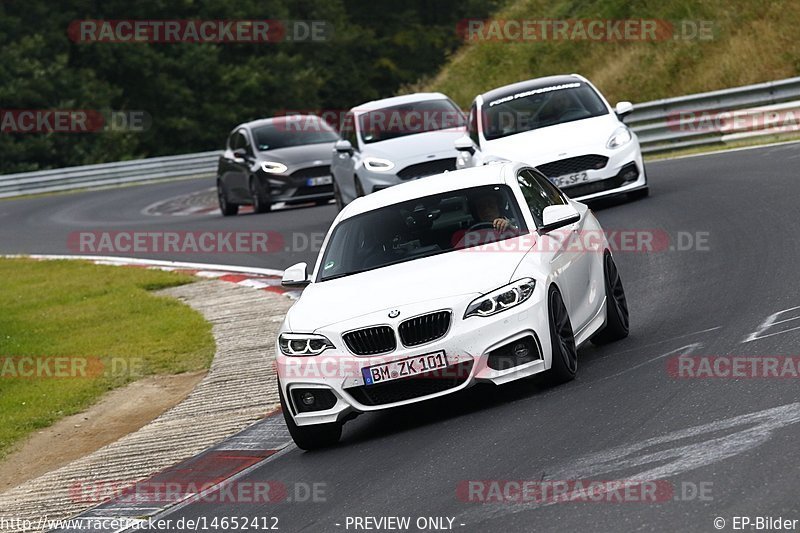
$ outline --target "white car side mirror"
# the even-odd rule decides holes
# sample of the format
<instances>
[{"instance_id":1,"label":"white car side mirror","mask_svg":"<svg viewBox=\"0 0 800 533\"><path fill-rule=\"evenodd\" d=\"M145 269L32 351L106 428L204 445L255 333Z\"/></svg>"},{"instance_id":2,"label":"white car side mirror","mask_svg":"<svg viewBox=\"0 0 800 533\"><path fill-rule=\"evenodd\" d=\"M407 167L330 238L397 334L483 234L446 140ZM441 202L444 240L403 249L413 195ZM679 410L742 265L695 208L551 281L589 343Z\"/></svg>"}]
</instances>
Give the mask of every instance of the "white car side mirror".
<instances>
[{"instance_id":1,"label":"white car side mirror","mask_svg":"<svg viewBox=\"0 0 800 533\"><path fill-rule=\"evenodd\" d=\"M543 234L576 222L580 221L580 215L576 209L570 204L554 205L545 207L543 214L543 224L539 231Z\"/></svg>"},{"instance_id":2,"label":"white car side mirror","mask_svg":"<svg viewBox=\"0 0 800 533\"><path fill-rule=\"evenodd\" d=\"M296 288L304 287L310 284L307 271L307 263L303 262L294 265L286 269L284 272L281 284L285 287Z\"/></svg>"},{"instance_id":3,"label":"white car side mirror","mask_svg":"<svg viewBox=\"0 0 800 533\"><path fill-rule=\"evenodd\" d=\"M633 110L633 104L628 101L623 101L616 104L615 111L616 115L620 118L632 112Z\"/></svg>"},{"instance_id":4,"label":"white car side mirror","mask_svg":"<svg viewBox=\"0 0 800 533\"><path fill-rule=\"evenodd\" d=\"M344 153L352 155L354 151L354 149L350 141L342 139L336 142L334 146L335 150L340 153Z\"/></svg>"},{"instance_id":5,"label":"white car side mirror","mask_svg":"<svg viewBox=\"0 0 800 533\"><path fill-rule=\"evenodd\" d=\"M475 146L472 140L469 136L463 136L454 141L454 143L456 150L470 153L471 155L475 153Z\"/></svg>"}]
</instances>

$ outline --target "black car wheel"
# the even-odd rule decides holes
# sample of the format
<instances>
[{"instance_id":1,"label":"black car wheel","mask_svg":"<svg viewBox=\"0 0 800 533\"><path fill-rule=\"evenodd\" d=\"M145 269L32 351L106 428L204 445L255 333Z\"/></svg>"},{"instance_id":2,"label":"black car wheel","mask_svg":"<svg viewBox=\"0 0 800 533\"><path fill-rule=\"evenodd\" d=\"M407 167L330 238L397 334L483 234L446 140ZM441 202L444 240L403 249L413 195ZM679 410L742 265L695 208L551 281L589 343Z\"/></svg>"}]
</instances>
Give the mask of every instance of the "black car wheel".
<instances>
[{"instance_id":1,"label":"black car wheel","mask_svg":"<svg viewBox=\"0 0 800 533\"><path fill-rule=\"evenodd\" d=\"M616 265L610 253L606 252L604 259L604 280L606 295L606 325L596 334L591 339L594 344L601 345L625 338L629 333L629 315L625 293Z\"/></svg>"},{"instance_id":2,"label":"black car wheel","mask_svg":"<svg viewBox=\"0 0 800 533\"><path fill-rule=\"evenodd\" d=\"M365 196L365 193L362 185L359 179L356 177L354 181L354 184L356 197L361 197Z\"/></svg>"},{"instance_id":3,"label":"black car wheel","mask_svg":"<svg viewBox=\"0 0 800 533\"><path fill-rule=\"evenodd\" d=\"M550 381L554 384L560 384L574 379L577 373L578 365L576 345L569 315L559 291L552 285L548 294L548 306L549 324L552 352L552 361L549 373Z\"/></svg>"},{"instance_id":4,"label":"black car wheel","mask_svg":"<svg viewBox=\"0 0 800 533\"><path fill-rule=\"evenodd\" d=\"M345 204L341 195L341 192L336 181L333 182L334 197L338 212L345 208Z\"/></svg>"},{"instance_id":5,"label":"black car wheel","mask_svg":"<svg viewBox=\"0 0 800 533\"><path fill-rule=\"evenodd\" d=\"M257 178L251 178L250 183L250 191L253 201L253 205L255 213L265 213L270 211L272 207L268 195L264 194Z\"/></svg>"},{"instance_id":6,"label":"black car wheel","mask_svg":"<svg viewBox=\"0 0 800 533\"><path fill-rule=\"evenodd\" d=\"M237 204L233 204L229 202L224 187L221 182L217 182L217 193L220 210L223 216L233 216L238 213L239 207Z\"/></svg>"}]
</instances>

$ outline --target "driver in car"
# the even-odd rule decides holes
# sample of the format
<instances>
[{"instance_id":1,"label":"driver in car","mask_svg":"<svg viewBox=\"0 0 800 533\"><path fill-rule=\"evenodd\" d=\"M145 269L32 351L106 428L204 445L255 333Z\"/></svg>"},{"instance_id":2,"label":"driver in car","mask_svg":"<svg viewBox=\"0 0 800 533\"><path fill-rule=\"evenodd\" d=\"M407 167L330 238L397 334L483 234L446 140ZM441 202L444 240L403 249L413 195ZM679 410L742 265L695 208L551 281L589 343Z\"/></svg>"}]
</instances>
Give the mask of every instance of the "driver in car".
<instances>
[{"instance_id":1,"label":"driver in car","mask_svg":"<svg viewBox=\"0 0 800 533\"><path fill-rule=\"evenodd\" d=\"M518 226L516 222L501 215L500 204L498 197L494 193L476 198L474 202L479 221L486 223L491 223L494 230L501 232L508 230L519 230Z\"/></svg>"}]
</instances>

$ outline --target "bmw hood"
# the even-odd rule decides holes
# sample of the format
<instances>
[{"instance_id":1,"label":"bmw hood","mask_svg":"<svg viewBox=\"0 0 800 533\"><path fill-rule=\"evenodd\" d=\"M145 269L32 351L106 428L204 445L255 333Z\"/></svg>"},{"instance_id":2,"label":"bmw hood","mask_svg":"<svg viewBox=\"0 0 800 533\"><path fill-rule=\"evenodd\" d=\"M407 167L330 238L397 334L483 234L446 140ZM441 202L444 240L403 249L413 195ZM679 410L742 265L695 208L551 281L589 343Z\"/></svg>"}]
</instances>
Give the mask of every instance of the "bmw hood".
<instances>
[{"instance_id":1,"label":"bmw hood","mask_svg":"<svg viewBox=\"0 0 800 533\"><path fill-rule=\"evenodd\" d=\"M292 308L287 316L290 328L298 332L312 332L320 328L378 311L439 299L482 294L509 283L516 268L527 251L513 244L494 247L490 245L460 250L389 266L324 282L310 284ZM527 242L530 246L530 234L519 238L519 242Z\"/></svg>"},{"instance_id":2,"label":"bmw hood","mask_svg":"<svg viewBox=\"0 0 800 533\"><path fill-rule=\"evenodd\" d=\"M520 161L534 166L562 159L593 153L602 153L607 151L606 144L613 132L622 125L614 114L609 114L533 130L486 142L486 153L513 161Z\"/></svg>"}]
</instances>

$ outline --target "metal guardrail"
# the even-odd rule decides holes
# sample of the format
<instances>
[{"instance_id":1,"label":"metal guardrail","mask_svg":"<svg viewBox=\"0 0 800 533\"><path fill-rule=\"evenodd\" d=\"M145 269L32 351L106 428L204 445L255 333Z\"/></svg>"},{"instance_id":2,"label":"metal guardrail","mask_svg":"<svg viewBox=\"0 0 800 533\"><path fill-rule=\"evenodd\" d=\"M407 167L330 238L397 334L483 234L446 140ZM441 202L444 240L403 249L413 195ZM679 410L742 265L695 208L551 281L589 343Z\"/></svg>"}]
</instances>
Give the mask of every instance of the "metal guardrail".
<instances>
[{"instance_id":1,"label":"metal guardrail","mask_svg":"<svg viewBox=\"0 0 800 533\"><path fill-rule=\"evenodd\" d=\"M221 151L213 151L200 153L152 158L128 161L72 167L34 172L4 175L0 176L0 198L32 194L104 187L153 181L197 177L213 177L216 173L216 164Z\"/></svg>"},{"instance_id":2,"label":"metal guardrail","mask_svg":"<svg viewBox=\"0 0 800 533\"><path fill-rule=\"evenodd\" d=\"M624 120L637 134L644 153L657 153L698 146L718 144L746 137L786 132L785 121L791 111L797 111L798 122L794 131L800 131L800 77L635 104L632 112ZM32 194L94 188L162 180L214 176L219 151L65 168L0 176L0 198Z\"/></svg>"},{"instance_id":3,"label":"metal guardrail","mask_svg":"<svg viewBox=\"0 0 800 533\"><path fill-rule=\"evenodd\" d=\"M787 112L800 108L800 77L781 80L636 104L632 113L625 118L625 122L636 132L644 153L655 153L700 146L718 144L746 137L779 133L787 131L786 121L792 118ZM800 131L800 122L796 122L794 131Z\"/></svg>"}]
</instances>

